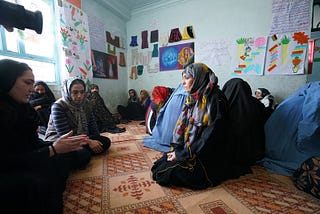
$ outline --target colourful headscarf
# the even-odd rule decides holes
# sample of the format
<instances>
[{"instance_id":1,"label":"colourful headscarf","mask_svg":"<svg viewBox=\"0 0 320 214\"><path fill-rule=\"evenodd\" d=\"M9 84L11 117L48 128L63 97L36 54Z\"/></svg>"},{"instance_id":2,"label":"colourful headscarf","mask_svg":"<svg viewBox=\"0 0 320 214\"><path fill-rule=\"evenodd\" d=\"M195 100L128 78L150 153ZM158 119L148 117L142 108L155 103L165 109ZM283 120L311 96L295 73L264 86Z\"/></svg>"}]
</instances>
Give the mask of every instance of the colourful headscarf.
<instances>
[{"instance_id":1,"label":"colourful headscarf","mask_svg":"<svg viewBox=\"0 0 320 214\"><path fill-rule=\"evenodd\" d=\"M154 106L156 113L157 114L166 102L170 96L173 90L172 89L172 88L161 86L155 86L152 92L152 102L154 105Z\"/></svg>"},{"instance_id":2,"label":"colourful headscarf","mask_svg":"<svg viewBox=\"0 0 320 214\"><path fill-rule=\"evenodd\" d=\"M190 147L191 144L195 141L197 136L204 126L208 126L212 123L215 118L212 118L211 111L212 100L215 99L213 95L218 87L218 80L212 70L202 63L193 63L185 68L182 74L192 77L194 80L191 90L181 113L175 127L173 136L173 140L172 145L177 144L182 144L186 147Z\"/></svg>"}]
</instances>

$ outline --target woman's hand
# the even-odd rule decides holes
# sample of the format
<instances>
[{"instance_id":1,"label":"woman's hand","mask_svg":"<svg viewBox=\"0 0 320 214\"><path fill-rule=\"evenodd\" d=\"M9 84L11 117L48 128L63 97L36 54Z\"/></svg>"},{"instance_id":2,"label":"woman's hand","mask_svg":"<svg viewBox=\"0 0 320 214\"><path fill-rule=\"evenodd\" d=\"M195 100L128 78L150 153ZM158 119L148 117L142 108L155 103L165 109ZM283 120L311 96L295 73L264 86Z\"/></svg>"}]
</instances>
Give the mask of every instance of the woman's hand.
<instances>
[{"instance_id":1,"label":"woman's hand","mask_svg":"<svg viewBox=\"0 0 320 214\"><path fill-rule=\"evenodd\" d=\"M42 108L42 106L40 105L35 106L34 108L36 111Z\"/></svg>"},{"instance_id":2,"label":"woman's hand","mask_svg":"<svg viewBox=\"0 0 320 214\"><path fill-rule=\"evenodd\" d=\"M172 152L167 153L167 161L175 161L176 159L176 155L174 151Z\"/></svg>"},{"instance_id":3,"label":"woman's hand","mask_svg":"<svg viewBox=\"0 0 320 214\"><path fill-rule=\"evenodd\" d=\"M103 150L103 145L100 141L96 140L89 139L88 142L89 146L91 149L93 151L98 154L99 152L100 154Z\"/></svg>"},{"instance_id":4,"label":"woman's hand","mask_svg":"<svg viewBox=\"0 0 320 214\"><path fill-rule=\"evenodd\" d=\"M71 131L66 134L62 136L56 141L53 144L55 150L57 154L61 154L70 152L82 149L84 145L87 145L88 143L89 138L85 135L71 136L73 135L73 131Z\"/></svg>"}]
</instances>

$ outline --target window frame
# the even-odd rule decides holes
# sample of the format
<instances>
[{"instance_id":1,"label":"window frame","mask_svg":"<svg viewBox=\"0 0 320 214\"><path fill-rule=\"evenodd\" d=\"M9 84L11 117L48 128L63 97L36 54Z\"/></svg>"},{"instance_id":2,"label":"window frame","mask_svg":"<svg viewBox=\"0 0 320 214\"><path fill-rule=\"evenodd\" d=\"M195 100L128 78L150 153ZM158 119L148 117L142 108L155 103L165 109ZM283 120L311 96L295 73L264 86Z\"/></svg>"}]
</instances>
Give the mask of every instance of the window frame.
<instances>
[{"instance_id":1,"label":"window frame","mask_svg":"<svg viewBox=\"0 0 320 214\"><path fill-rule=\"evenodd\" d=\"M59 71L58 48L58 44L57 46L58 39L56 30L57 28L57 21L55 17L55 1L48 1L42 0L48 3L53 17L52 22L52 28L53 36L54 40L52 42L54 46L53 49L53 53L52 57L43 56L39 55L31 54L26 52L25 47L23 40L17 39L17 52L11 51L7 49L6 32L5 34L6 29L2 26L0 24L0 55L3 56L16 59L17 60L22 59L20 60L25 60L34 61L38 63L48 63L52 64L53 68L54 76L54 80L45 82L49 85L60 85L60 75L58 71ZM16 0L15 0L14 4L19 4ZM20 29L18 29L14 28L15 31ZM36 75L34 79L37 79ZM43 25L45 24L47 23L43 23Z\"/></svg>"}]
</instances>

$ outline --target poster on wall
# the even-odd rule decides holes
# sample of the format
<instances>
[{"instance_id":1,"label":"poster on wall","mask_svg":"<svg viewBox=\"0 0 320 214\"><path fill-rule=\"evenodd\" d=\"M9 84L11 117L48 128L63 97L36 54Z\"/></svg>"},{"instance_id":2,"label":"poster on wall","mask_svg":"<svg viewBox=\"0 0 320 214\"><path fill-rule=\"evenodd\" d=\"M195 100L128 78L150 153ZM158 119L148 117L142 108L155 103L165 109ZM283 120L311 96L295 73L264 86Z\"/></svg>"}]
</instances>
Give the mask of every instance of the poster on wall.
<instances>
[{"instance_id":1,"label":"poster on wall","mask_svg":"<svg viewBox=\"0 0 320 214\"><path fill-rule=\"evenodd\" d=\"M65 65L64 67L70 76L79 76L87 83L92 81L92 68L91 59L90 42L88 26L88 20L87 16L83 11L78 8L67 2L63 2L62 6L59 11L60 15L60 35L62 47L64 54Z\"/></svg>"},{"instance_id":2,"label":"poster on wall","mask_svg":"<svg viewBox=\"0 0 320 214\"><path fill-rule=\"evenodd\" d=\"M118 79L117 57L117 56L107 54L107 53L102 52L94 50L92 50L92 55L93 55L92 59L93 69L93 77L98 78L114 79Z\"/></svg>"},{"instance_id":3,"label":"poster on wall","mask_svg":"<svg viewBox=\"0 0 320 214\"><path fill-rule=\"evenodd\" d=\"M92 16L88 16L88 23L90 35L90 40L91 48L102 52L106 50L106 41L104 33L105 25L102 19L98 19L98 18Z\"/></svg>"},{"instance_id":4,"label":"poster on wall","mask_svg":"<svg viewBox=\"0 0 320 214\"><path fill-rule=\"evenodd\" d=\"M320 61L320 39L316 39L314 45L313 60L313 62L319 63Z\"/></svg>"},{"instance_id":5,"label":"poster on wall","mask_svg":"<svg viewBox=\"0 0 320 214\"><path fill-rule=\"evenodd\" d=\"M81 9L81 0L67 0L67 2L68 2L75 6L75 7L79 7L77 8Z\"/></svg>"},{"instance_id":6,"label":"poster on wall","mask_svg":"<svg viewBox=\"0 0 320 214\"><path fill-rule=\"evenodd\" d=\"M292 32L299 31L306 31L310 28L311 22L310 24L311 16L311 7L310 7L312 0L272 0L272 13L270 33L269 35L280 33Z\"/></svg>"},{"instance_id":7,"label":"poster on wall","mask_svg":"<svg viewBox=\"0 0 320 214\"><path fill-rule=\"evenodd\" d=\"M232 74L235 75L263 75L265 59L267 43L267 36L259 36L261 37L256 37L240 38L236 39L235 43L236 45L235 54L236 52L236 65L234 69Z\"/></svg>"},{"instance_id":8,"label":"poster on wall","mask_svg":"<svg viewBox=\"0 0 320 214\"><path fill-rule=\"evenodd\" d=\"M195 51L197 54L195 59L197 62L201 62L204 63L211 68L214 69L231 64L231 50L229 50L229 47L231 47L231 40L223 39L219 39L221 40L207 40L197 43L196 48L195 46Z\"/></svg>"},{"instance_id":9,"label":"poster on wall","mask_svg":"<svg viewBox=\"0 0 320 214\"><path fill-rule=\"evenodd\" d=\"M266 59L265 71L265 75L290 74L294 75L297 74L304 74L304 65L306 54L306 52L308 45L309 36L304 32L292 32L294 33L276 34L273 35L268 38L267 56Z\"/></svg>"},{"instance_id":10,"label":"poster on wall","mask_svg":"<svg viewBox=\"0 0 320 214\"><path fill-rule=\"evenodd\" d=\"M107 64L106 69L107 79L118 79L118 71L117 60L117 56L113 55L107 54Z\"/></svg>"},{"instance_id":11,"label":"poster on wall","mask_svg":"<svg viewBox=\"0 0 320 214\"><path fill-rule=\"evenodd\" d=\"M159 57L160 71L164 71L173 70L183 69L184 65L194 61L194 44L193 42L191 43L186 43L172 46L160 47L159 54L160 52Z\"/></svg>"}]
</instances>

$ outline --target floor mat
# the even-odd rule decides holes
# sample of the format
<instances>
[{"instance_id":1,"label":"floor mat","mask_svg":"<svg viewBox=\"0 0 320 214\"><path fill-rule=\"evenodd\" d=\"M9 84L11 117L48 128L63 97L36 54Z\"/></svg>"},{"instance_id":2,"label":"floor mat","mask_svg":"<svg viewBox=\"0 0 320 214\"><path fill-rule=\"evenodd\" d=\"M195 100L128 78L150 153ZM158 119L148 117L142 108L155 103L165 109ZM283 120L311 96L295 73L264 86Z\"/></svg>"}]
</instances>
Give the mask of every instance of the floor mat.
<instances>
[{"instance_id":1,"label":"floor mat","mask_svg":"<svg viewBox=\"0 0 320 214\"><path fill-rule=\"evenodd\" d=\"M320 213L320 200L313 197L295 188L288 177L281 176L268 173L264 168L257 166L253 167L253 172L237 179L229 180L218 186L204 190L193 190L175 187L169 188L160 186L152 180L150 169L154 161L161 157L162 153L142 146L142 138L148 136L144 127L138 124L142 121L134 121L127 124L120 124L128 130L123 133L103 133L112 140L112 145L106 153L94 157L90 163L85 169L74 171L69 178L64 196L64 213L69 214L92 213L144 213L148 214L177 213L210 213L214 214L283 213L290 213L294 214L303 213Z\"/></svg>"}]
</instances>

